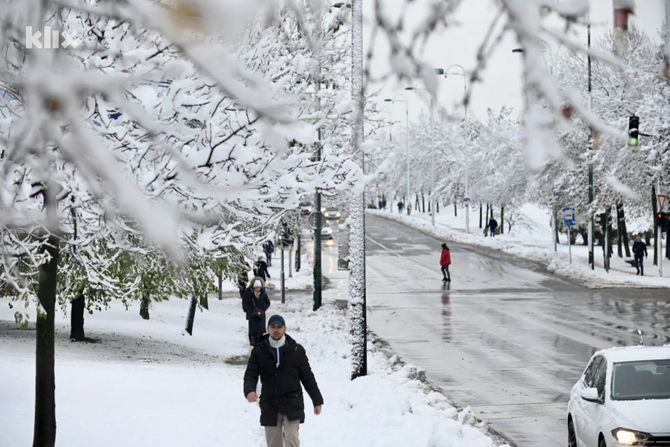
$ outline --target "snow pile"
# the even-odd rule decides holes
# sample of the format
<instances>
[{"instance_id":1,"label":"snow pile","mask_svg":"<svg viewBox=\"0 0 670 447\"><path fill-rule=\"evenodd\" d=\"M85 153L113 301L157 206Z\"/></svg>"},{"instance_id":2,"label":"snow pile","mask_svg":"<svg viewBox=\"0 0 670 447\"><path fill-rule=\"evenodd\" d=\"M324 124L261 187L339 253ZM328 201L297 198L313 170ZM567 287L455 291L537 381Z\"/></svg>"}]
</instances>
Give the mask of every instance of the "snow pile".
<instances>
[{"instance_id":1,"label":"snow pile","mask_svg":"<svg viewBox=\"0 0 670 447\"><path fill-rule=\"evenodd\" d=\"M69 325L66 314L58 313L56 333L56 364L57 444L67 446L131 446L223 445L264 446L264 432L260 426L258 404L248 404L242 393L242 378L248 353L246 326L239 298L219 300L210 297L210 310L196 313L193 337L185 335L183 330L188 302L176 299L151 305L151 321L141 320L135 307L127 311L116 302L110 310L86 317L87 336L99 339L99 343L72 343L68 341ZM346 313L330 298L318 312L311 311L311 296L290 294L285 305L273 300L269 313L281 313L287 321L288 333L305 347L325 400L323 412L318 418L311 411L311 403L305 394L307 422L301 426L301 439L304 446L450 446L485 447L498 445L479 427L471 424L469 410L458 412L443 395L432 390L420 380L423 372L398 362L375 343L370 343L368 362L369 375L352 382ZM34 330L18 330L13 323L13 311L8 308L6 300L0 300L0 372L2 376L0 416L0 445L28 445L32 437L34 385Z\"/></svg>"}]
</instances>

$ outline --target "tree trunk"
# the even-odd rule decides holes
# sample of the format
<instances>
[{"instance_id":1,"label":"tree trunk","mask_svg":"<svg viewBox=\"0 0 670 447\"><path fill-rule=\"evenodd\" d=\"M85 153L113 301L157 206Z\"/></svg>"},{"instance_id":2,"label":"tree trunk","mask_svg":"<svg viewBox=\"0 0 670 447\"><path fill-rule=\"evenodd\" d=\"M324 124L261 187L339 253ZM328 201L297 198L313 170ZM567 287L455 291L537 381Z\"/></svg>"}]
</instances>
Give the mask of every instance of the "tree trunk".
<instances>
[{"instance_id":1,"label":"tree trunk","mask_svg":"<svg viewBox=\"0 0 670 447\"><path fill-rule=\"evenodd\" d=\"M666 225L666 258L669 259L670 259L670 225Z\"/></svg>"},{"instance_id":2,"label":"tree trunk","mask_svg":"<svg viewBox=\"0 0 670 447\"><path fill-rule=\"evenodd\" d=\"M436 213L439 214L440 211L439 206L439 200L440 199L436 200L435 205L436 209Z\"/></svg>"},{"instance_id":3,"label":"tree trunk","mask_svg":"<svg viewBox=\"0 0 670 447\"><path fill-rule=\"evenodd\" d=\"M558 214L558 210L555 206L553 209L553 214L552 219L553 217L554 238L556 244L560 244L559 233L559 227L558 222L559 224Z\"/></svg>"},{"instance_id":4,"label":"tree trunk","mask_svg":"<svg viewBox=\"0 0 670 447\"><path fill-rule=\"evenodd\" d=\"M148 320L150 319L149 308L150 300L150 296L148 292L143 292L143 294L140 307L140 315L143 319Z\"/></svg>"},{"instance_id":5,"label":"tree trunk","mask_svg":"<svg viewBox=\"0 0 670 447\"><path fill-rule=\"evenodd\" d=\"M457 217L457 204L455 200L453 204L454 206L454 216Z\"/></svg>"},{"instance_id":6,"label":"tree trunk","mask_svg":"<svg viewBox=\"0 0 670 447\"><path fill-rule=\"evenodd\" d=\"M431 211L431 203L432 201L429 195L428 206L428 212L430 215Z\"/></svg>"},{"instance_id":7,"label":"tree trunk","mask_svg":"<svg viewBox=\"0 0 670 447\"><path fill-rule=\"evenodd\" d=\"M33 447L51 447L55 446L56 430L55 401L54 343L54 332L55 310L57 278L57 268L59 252L58 239L54 236L50 236L48 240L48 246L44 248L49 252L51 259L39 267L38 280L38 298L43 310L38 310L36 322L36 365L34 431Z\"/></svg>"},{"instance_id":8,"label":"tree trunk","mask_svg":"<svg viewBox=\"0 0 670 447\"><path fill-rule=\"evenodd\" d=\"M198 301L193 295L190 301L189 309L187 317L185 330L191 336L194 324L194 320Z\"/></svg>"},{"instance_id":9,"label":"tree trunk","mask_svg":"<svg viewBox=\"0 0 670 447\"><path fill-rule=\"evenodd\" d=\"M218 285L217 284L218 298L220 300L222 300L223 296L222 292L223 272L223 270L222 270L218 273L217 277Z\"/></svg>"},{"instance_id":10,"label":"tree trunk","mask_svg":"<svg viewBox=\"0 0 670 447\"><path fill-rule=\"evenodd\" d=\"M200 298L199 302L201 306L205 309L209 310L208 303L208 298L207 294L203 294Z\"/></svg>"},{"instance_id":11,"label":"tree trunk","mask_svg":"<svg viewBox=\"0 0 670 447\"><path fill-rule=\"evenodd\" d=\"M296 239L297 241L297 246L295 256L295 271L299 273L301 266L301 250L302 252L301 239L300 230L298 230Z\"/></svg>"},{"instance_id":12,"label":"tree trunk","mask_svg":"<svg viewBox=\"0 0 670 447\"><path fill-rule=\"evenodd\" d=\"M500 225L499 224L500 230L500 234L504 234L504 205L502 205L501 208L501 215L500 213L501 218Z\"/></svg>"},{"instance_id":13,"label":"tree trunk","mask_svg":"<svg viewBox=\"0 0 670 447\"><path fill-rule=\"evenodd\" d=\"M479 228L482 229L482 215L483 207L481 203L479 205Z\"/></svg>"},{"instance_id":14,"label":"tree trunk","mask_svg":"<svg viewBox=\"0 0 670 447\"><path fill-rule=\"evenodd\" d=\"M422 213L425 213L426 211L425 202L425 198L423 190L421 190L421 205Z\"/></svg>"},{"instance_id":15,"label":"tree trunk","mask_svg":"<svg viewBox=\"0 0 670 447\"><path fill-rule=\"evenodd\" d=\"M80 292L77 297L71 301L71 330L70 339L77 341L85 341L84 324L85 298L83 292Z\"/></svg>"},{"instance_id":16,"label":"tree trunk","mask_svg":"<svg viewBox=\"0 0 670 447\"><path fill-rule=\"evenodd\" d=\"M658 239L660 235L658 230L657 211L657 203L656 190L655 185L652 185L651 193L652 209L653 214L654 234L654 242L655 242L654 246L653 265L658 265Z\"/></svg>"},{"instance_id":17,"label":"tree trunk","mask_svg":"<svg viewBox=\"0 0 670 447\"><path fill-rule=\"evenodd\" d=\"M621 211L621 221L620 230L622 234L623 242L624 249L626 257L631 257L627 228L625 216L625 210L623 204L619 203L618 205Z\"/></svg>"}]
</instances>

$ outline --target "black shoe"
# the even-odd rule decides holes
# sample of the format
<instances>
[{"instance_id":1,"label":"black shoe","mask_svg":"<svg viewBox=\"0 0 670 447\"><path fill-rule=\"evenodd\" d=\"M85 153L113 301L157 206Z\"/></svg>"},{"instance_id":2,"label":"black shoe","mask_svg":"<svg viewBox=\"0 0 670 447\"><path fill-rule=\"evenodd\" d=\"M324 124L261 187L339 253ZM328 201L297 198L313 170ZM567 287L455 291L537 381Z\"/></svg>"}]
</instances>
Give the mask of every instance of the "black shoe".
<instances>
[{"instance_id":1,"label":"black shoe","mask_svg":"<svg viewBox=\"0 0 670 447\"><path fill-rule=\"evenodd\" d=\"M449 282L452 280L449 278L445 281Z\"/></svg>"}]
</instances>

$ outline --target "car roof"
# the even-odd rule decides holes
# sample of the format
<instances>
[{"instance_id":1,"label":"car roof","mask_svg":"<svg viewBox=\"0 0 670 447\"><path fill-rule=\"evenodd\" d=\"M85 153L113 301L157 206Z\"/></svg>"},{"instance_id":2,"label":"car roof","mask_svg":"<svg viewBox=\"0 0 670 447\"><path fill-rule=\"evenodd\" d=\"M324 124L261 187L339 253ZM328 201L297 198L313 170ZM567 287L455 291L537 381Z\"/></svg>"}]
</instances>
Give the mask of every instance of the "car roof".
<instances>
[{"instance_id":1,"label":"car roof","mask_svg":"<svg viewBox=\"0 0 670 447\"><path fill-rule=\"evenodd\" d=\"M610 361L614 363L633 361L647 360L670 359L670 345L658 346L641 346L616 347L599 351L595 354L602 355Z\"/></svg>"}]
</instances>

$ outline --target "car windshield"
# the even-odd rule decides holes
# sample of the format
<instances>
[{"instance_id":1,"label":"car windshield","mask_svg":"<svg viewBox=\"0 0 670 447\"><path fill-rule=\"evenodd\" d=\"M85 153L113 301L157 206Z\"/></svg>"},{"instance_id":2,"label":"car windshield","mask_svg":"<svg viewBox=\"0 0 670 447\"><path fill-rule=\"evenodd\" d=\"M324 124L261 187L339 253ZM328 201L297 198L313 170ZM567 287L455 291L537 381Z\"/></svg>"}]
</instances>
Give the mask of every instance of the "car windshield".
<instances>
[{"instance_id":1,"label":"car windshield","mask_svg":"<svg viewBox=\"0 0 670 447\"><path fill-rule=\"evenodd\" d=\"M664 399L670 399L670 360L649 360L645 361L639 361L614 363L613 367L612 388L612 399L617 400Z\"/></svg>"},{"instance_id":2,"label":"car windshield","mask_svg":"<svg viewBox=\"0 0 670 447\"><path fill-rule=\"evenodd\" d=\"M331 212L336 212L338 211L337 207L329 207L325 210Z\"/></svg>"}]
</instances>

